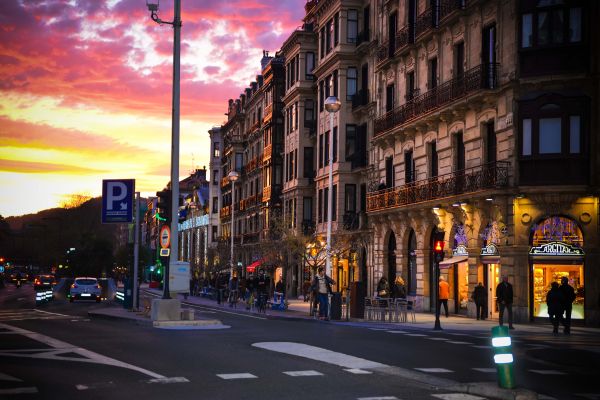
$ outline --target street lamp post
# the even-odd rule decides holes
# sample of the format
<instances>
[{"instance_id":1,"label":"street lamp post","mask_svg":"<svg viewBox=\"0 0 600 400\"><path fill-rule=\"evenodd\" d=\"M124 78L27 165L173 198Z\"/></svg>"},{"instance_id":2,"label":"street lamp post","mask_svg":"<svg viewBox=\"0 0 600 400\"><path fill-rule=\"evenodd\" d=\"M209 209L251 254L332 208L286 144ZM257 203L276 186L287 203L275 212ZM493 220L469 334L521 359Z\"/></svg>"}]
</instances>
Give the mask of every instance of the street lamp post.
<instances>
[{"instance_id":1,"label":"street lamp post","mask_svg":"<svg viewBox=\"0 0 600 400\"><path fill-rule=\"evenodd\" d=\"M171 156L171 189L172 193L171 206L171 249L170 260L177 262L179 258L178 253L178 217L179 195L179 147L180 125L180 36L182 23L181 18L181 0L174 0L174 17L173 21L167 21L161 20L158 16L159 0L146 0L147 7L151 14L151 19L159 24L165 24L172 25L174 30L173 59L172 111L172 133ZM169 268L169 264L165 268L164 280L168 282L170 273ZM168 288L165 284L165 298L169 298Z\"/></svg>"},{"instance_id":2,"label":"street lamp post","mask_svg":"<svg viewBox=\"0 0 600 400\"><path fill-rule=\"evenodd\" d=\"M230 232L231 237L230 258L230 280L233 276L234 268L234 220L235 198L235 182L239 179L239 175L237 171L233 170L228 174L228 178L232 184L231 199L231 234Z\"/></svg>"},{"instance_id":3,"label":"street lamp post","mask_svg":"<svg viewBox=\"0 0 600 400\"><path fill-rule=\"evenodd\" d=\"M327 228L326 261L326 275L331 276L332 265L331 264L331 240L333 197L333 148L334 114L340 109L341 104L338 98L334 96L330 96L325 101L325 109L330 115L329 156L329 163L328 186Z\"/></svg>"}]
</instances>

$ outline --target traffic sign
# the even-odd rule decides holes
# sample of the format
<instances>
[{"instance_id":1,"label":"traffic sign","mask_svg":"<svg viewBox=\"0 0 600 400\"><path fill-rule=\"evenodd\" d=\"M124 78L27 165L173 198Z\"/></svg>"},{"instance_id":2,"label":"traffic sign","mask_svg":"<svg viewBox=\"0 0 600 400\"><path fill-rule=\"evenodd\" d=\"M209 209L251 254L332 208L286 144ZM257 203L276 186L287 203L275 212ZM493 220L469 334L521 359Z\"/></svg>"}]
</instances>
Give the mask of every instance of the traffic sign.
<instances>
[{"instance_id":1,"label":"traffic sign","mask_svg":"<svg viewBox=\"0 0 600 400\"><path fill-rule=\"evenodd\" d=\"M103 180L102 189L102 223L129 223L133 222L133 209L135 189L135 179L114 179L112 180Z\"/></svg>"},{"instance_id":2,"label":"traffic sign","mask_svg":"<svg viewBox=\"0 0 600 400\"><path fill-rule=\"evenodd\" d=\"M164 248L160 249L160 256L163 257L168 257L170 254L170 249L168 248Z\"/></svg>"},{"instance_id":3,"label":"traffic sign","mask_svg":"<svg viewBox=\"0 0 600 400\"><path fill-rule=\"evenodd\" d=\"M168 225L163 225L160 231L159 239L160 241L161 248L169 248L170 244L170 238L171 234L170 229Z\"/></svg>"}]
</instances>

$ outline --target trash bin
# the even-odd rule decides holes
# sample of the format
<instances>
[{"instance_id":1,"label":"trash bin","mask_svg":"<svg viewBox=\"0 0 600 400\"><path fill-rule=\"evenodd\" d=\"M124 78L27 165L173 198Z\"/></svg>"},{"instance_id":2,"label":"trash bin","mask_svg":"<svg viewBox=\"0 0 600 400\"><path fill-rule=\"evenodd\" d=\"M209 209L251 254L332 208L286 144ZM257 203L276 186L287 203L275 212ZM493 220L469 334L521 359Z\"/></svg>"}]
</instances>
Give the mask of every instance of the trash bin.
<instances>
[{"instance_id":1,"label":"trash bin","mask_svg":"<svg viewBox=\"0 0 600 400\"><path fill-rule=\"evenodd\" d=\"M124 281L124 293L123 308L127 309L131 309L133 306L133 280L131 279L127 279L127 277Z\"/></svg>"},{"instance_id":2,"label":"trash bin","mask_svg":"<svg viewBox=\"0 0 600 400\"><path fill-rule=\"evenodd\" d=\"M342 314L342 297L340 292L333 292L332 295L330 308L331 306L330 312L330 316L331 320L341 320Z\"/></svg>"},{"instance_id":3,"label":"trash bin","mask_svg":"<svg viewBox=\"0 0 600 400\"><path fill-rule=\"evenodd\" d=\"M364 299L366 296L366 285L362 282L352 282L350 295L351 299L350 304L350 318L364 318Z\"/></svg>"}]
</instances>

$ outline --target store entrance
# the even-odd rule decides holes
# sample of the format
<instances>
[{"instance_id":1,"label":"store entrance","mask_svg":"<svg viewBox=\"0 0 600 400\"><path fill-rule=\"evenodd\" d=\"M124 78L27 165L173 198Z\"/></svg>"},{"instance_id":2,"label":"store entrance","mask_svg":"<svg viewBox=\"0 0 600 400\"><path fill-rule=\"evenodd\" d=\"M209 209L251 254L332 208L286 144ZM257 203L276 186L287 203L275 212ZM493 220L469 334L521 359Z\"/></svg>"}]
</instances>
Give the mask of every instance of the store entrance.
<instances>
[{"instance_id":1,"label":"store entrance","mask_svg":"<svg viewBox=\"0 0 600 400\"><path fill-rule=\"evenodd\" d=\"M498 305L496 299L496 289L500 281L500 272L501 274L500 264L484 264L483 269L484 276L483 281L488 291L487 317L493 319L498 318Z\"/></svg>"},{"instance_id":2,"label":"store entrance","mask_svg":"<svg viewBox=\"0 0 600 400\"><path fill-rule=\"evenodd\" d=\"M573 306L571 317L573 319L584 319L584 268L583 264L567 265L569 264L554 264L547 262L536 262L533 265L533 317L548 317L548 312L546 302L546 296L551 286L552 282L556 282L560 284L563 277L568 278L569 284L575 289L576 297Z\"/></svg>"},{"instance_id":3,"label":"store entrance","mask_svg":"<svg viewBox=\"0 0 600 400\"><path fill-rule=\"evenodd\" d=\"M448 270L447 281L450 287L450 294L448 304L450 312L454 312L456 314L460 314L467 315L467 309L469 297L468 286L468 262L464 261L453 264Z\"/></svg>"}]
</instances>

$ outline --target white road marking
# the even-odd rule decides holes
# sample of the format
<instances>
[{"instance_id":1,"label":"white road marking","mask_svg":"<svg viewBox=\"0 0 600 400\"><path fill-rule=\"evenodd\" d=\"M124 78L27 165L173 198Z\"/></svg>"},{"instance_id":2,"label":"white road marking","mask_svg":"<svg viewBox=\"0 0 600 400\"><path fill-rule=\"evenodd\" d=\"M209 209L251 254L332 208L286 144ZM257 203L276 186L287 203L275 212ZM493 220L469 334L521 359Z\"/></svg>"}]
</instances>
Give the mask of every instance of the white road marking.
<instances>
[{"instance_id":1,"label":"white road marking","mask_svg":"<svg viewBox=\"0 0 600 400\"><path fill-rule=\"evenodd\" d=\"M356 399L359 400L399 400L397 397L393 396L380 396L378 397L363 397Z\"/></svg>"},{"instance_id":2,"label":"white road marking","mask_svg":"<svg viewBox=\"0 0 600 400\"><path fill-rule=\"evenodd\" d=\"M531 369L528 371L535 373L545 375L566 375L566 373L560 371L554 370L537 370Z\"/></svg>"},{"instance_id":3,"label":"white road marking","mask_svg":"<svg viewBox=\"0 0 600 400\"><path fill-rule=\"evenodd\" d=\"M37 393L38 391L36 387L19 387L21 388L4 389L0 389L0 395L21 394L28 394Z\"/></svg>"},{"instance_id":4,"label":"white road marking","mask_svg":"<svg viewBox=\"0 0 600 400\"><path fill-rule=\"evenodd\" d=\"M494 373L496 372L496 368L471 368L474 370L479 372L488 373Z\"/></svg>"},{"instance_id":5,"label":"white road marking","mask_svg":"<svg viewBox=\"0 0 600 400\"><path fill-rule=\"evenodd\" d=\"M22 382L22 380L18 378L0 372L0 380L7 381Z\"/></svg>"},{"instance_id":6,"label":"white road marking","mask_svg":"<svg viewBox=\"0 0 600 400\"><path fill-rule=\"evenodd\" d=\"M454 371L446 369L442 368L414 368L417 370L428 373L451 373Z\"/></svg>"},{"instance_id":7,"label":"white road marking","mask_svg":"<svg viewBox=\"0 0 600 400\"><path fill-rule=\"evenodd\" d=\"M344 371L354 374L359 374L357 375L366 374L372 374L372 372L371 371L361 370L363 369L359 369L353 368L355 369L344 369Z\"/></svg>"},{"instance_id":8,"label":"white road marking","mask_svg":"<svg viewBox=\"0 0 600 400\"><path fill-rule=\"evenodd\" d=\"M449 393L447 394L432 394L432 397L438 398L444 400L485 400L485 398L483 397L462 393Z\"/></svg>"},{"instance_id":9,"label":"white road marking","mask_svg":"<svg viewBox=\"0 0 600 400\"><path fill-rule=\"evenodd\" d=\"M282 372L285 374L289 376L295 377L306 376L322 376L323 374L317 371L311 370L306 370L304 371L290 371Z\"/></svg>"},{"instance_id":10,"label":"white road marking","mask_svg":"<svg viewBox=\"0 0 600 400\"><path fill-rule=\"evenodd\" d=\"M408 333L406 331L398 330L387 330L386 332L394 334L404 334Z\"/></svg>"},{"instance_id":11,"label":"white road marking","mask_svg":"<svg viewBox=\"0 0 600 400\"><path fill-rule=\"evenodd\" d=\"M78 362L102 364L133 370L153 378L165 378L165 376L156 373L140 367L117 360L65 342L34 332L0 323L0 327L13 332L27 337L31 339L45 344L53 348L35 353L21 353L14 351L1 351L0 355L33 358L51 359ZM66 353L75 353L85 358L79 358L60 356Z\"/></svg>"},{"instance_id":12,"label":"white road marking","mask_svg":"<svg viewBox=\"0 0 600 400\"><path fill-rule=\"evenodd\" d=\"M109 382L104 382L94 383L83 385L85 384L79 384L75 386L77 390L84 391L82 390L95 389L99 389L110 388L115 386L115 383L111 381L107 381Z\"/></svg>"},{"instance_id":13,"label":"white road marking","mask_svg":"<svg viewBox=\"0 0 600 400\"><path fill-rule=\"evenodd\" d=\"M558 400L554 397L542 394L538 394L538 400Z\"/></svg>"},{"instance_id":14,"label":"white road marking","mask_svg":"<svg viewBox=\"0 0 600 400\"><path fill-rule=\"evenodd\" d=\"M388 331L388 329L384 328L369 328L370 330L377 331Z\"/></svg>"},{"instance_id":15,"label":"white road marking","mask_svg":"<svg viewBox=\"0 0 600 400\"><path fill-rule=\"evenodd\" d=\"M430 338L426 338L430 340L441 341L447 341L450 339L438 337L428 337Z\"/></svg>"},{"instance_id":16,"label":"white road marking","mask_svg":"<svg viewBox=\"0 0 600 400\"><path fill-rule=\"evenodd\" d=\"M428 335L425 334L411 333L410 334L406 334L406 336L420 337L424 337Z\"/></svg>"},{"instance_id":17,"label":"white road marking","mask_svg":"<svg viewBox=\"0 0 600 400\"><path fill-rule=\"evenodd\" d=\"M264 349L287 354L306 358L331 364L346 368L367 369L386 367L387 365L341 353L336 352L321 348L300 343L288 342L260 342L252 344L252 346Z\"/></svg>"},{"instance_id":18,"label":"white road marking","mask_svg":"<svg viewBox=\"0 0 600 400\"><path fill-rule=\"evenodd\" d=\"M249 373L236 373L234 374L217 374L217 376L221 378L226 380L237 379L253 379L258 377L254 375Z\"/></svg>"},{"instance_id":19,"label":"white road marking","mask_svg":"<svg viewBox=\"0 0 600 400\"><path fill-rule=\"evenodd\" d=\"M489 345L472 345L471 347L482 349L490 349L493 347Z\"/></svg>"},{"instance_id":20,"label":"white road marking","mask_svg":"<svg viewBox=\"0 0 600 400\"><path fill-rule=\"evenodd\" d=\"M190 381L187 378L183 377L172 377L168 378L166 377L164 378L160 378L148 380L147 383L157 383L161 384L178 383L186 383Z\"/></svg>"},{"instance_id":21,"label":"white road marking","mask_svg":"<svg viewBox=\"0 0 600 400\"><path fill-rule=\"evenodd\" d=\"M471 342L459 341L448 341L445 343L458 344L472 344Z\"/></svg>"}]
</instances>

